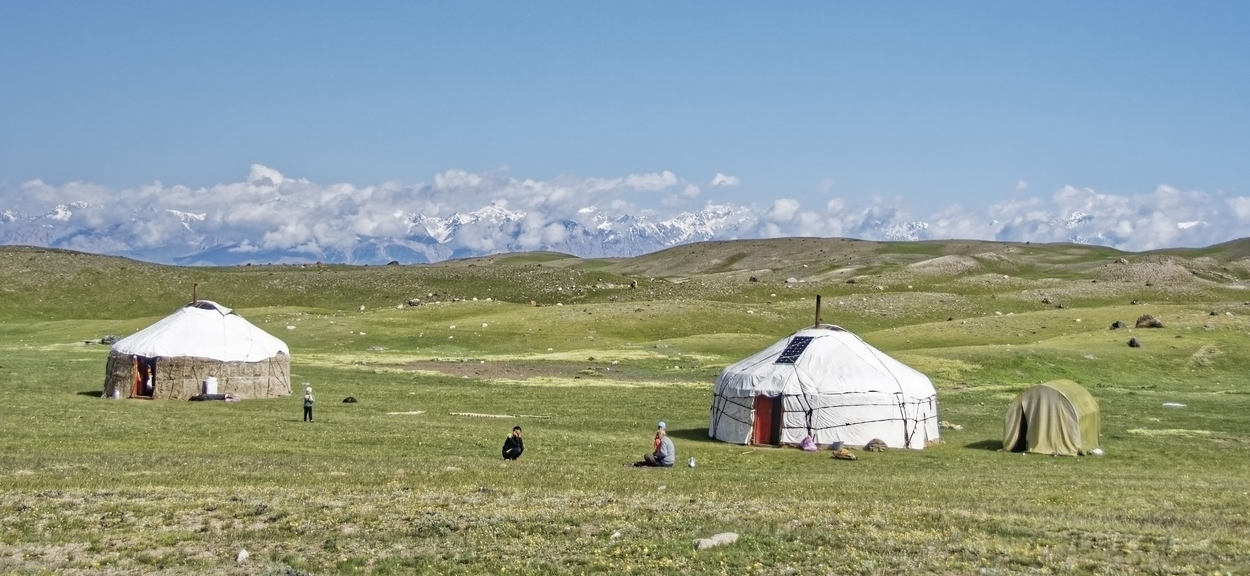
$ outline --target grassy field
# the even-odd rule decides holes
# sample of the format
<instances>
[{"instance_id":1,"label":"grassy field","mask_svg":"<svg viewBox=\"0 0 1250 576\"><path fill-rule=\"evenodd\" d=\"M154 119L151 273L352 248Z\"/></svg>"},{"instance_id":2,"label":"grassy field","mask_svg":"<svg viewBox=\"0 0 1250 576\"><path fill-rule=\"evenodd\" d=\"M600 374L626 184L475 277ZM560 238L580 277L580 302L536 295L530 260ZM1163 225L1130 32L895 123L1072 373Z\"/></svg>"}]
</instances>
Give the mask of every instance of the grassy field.
<instances>
[{"instance_id":1,"label":"grassy field","mask_svg":"<svg viewBox=\"0 0 1250 576\"><path fill-rule=\"evenodd\" d=\"M427 266L178 268L43 249L0 249L0 573L31 574L655 574L1250 574L1250 346L1250 307L1244 246L1131 255L1097 247L970 242L874 243L829 238L697 244L628 260L585 261L557 254L508 255ZM711 385L721 368L813 322L815 295L822 295L822 316L931 376L938 389L942 419L962 426L925 451L859 452L857 462L833 461L828 453L723 444L706 438ZM291 345L293 384L311 383L317 392L316 423L302 423L299 397L224 403L99 399L108 347L93 343L106 334L129 335L189 301L192 285ZM1102 457L1061 458L1000 452L1003 417L1008 402L1026 386L1067 377L1089 388L1103 408ZM681 462L694 455L699 467L647 470L622 467L646 452L657 420L667 420ZM525 427L527 452L519 462L502 464L498 448L514 423ZM727 530L740 534L737 544L696 552L691 541ZM1144 314L1163 320L1162 329L1108 329ZM465 417L464 413L518 415L512 418Z\"/></svg>"}]
</instances>

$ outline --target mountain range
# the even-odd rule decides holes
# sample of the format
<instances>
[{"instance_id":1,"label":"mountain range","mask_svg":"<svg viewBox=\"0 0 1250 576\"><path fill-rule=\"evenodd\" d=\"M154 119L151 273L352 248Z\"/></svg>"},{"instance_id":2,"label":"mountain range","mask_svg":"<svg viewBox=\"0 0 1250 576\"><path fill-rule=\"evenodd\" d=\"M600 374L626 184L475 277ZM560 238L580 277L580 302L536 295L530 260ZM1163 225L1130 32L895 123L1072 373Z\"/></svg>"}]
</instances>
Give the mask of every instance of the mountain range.
<instances>
[{"instance_id":1,"label":"mountain range","mask_svg":"<svg viewBox=\"0 0 1250 576\"><path fill-rule=\"evenodd\" d=\"M167 209L136 212L119 224L116 219L91 217L108 207L85 202L58 205L44 214L30 215L11 210L0 211L0 244L43 246L122 256L153 262L186 265L235 265L247 263L308 263L318 261L349 264L424 263L496 253L539 250L562 252L586 258L635 256L686 243L756 236L757 215L748 208L730 204L708 205L699 210L656 221L644 215L609 216L590 207L580 211L577 217L544 222L537 228L527 221L527 214L493 203L472 211L437 217L414 213L396 213L404 228L404 233L378 236L358 235L344 245L329 247L311 243L283 249L266 248L254 239L229 238L211 231L212 215ZM913 223L878 224L881 237L893 240L915 240L927 224ZM159 246L143 240L152 228L164 230Z\"/></svg>"}]
</instances>

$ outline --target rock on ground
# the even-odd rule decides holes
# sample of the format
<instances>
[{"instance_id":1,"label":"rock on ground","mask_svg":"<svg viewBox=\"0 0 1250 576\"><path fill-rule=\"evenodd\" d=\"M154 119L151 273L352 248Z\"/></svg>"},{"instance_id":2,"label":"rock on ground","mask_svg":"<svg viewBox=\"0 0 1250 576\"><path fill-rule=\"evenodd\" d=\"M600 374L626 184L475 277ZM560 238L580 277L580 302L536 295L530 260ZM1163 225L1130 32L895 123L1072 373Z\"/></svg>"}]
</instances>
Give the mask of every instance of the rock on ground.
<instances>
[{"instance_id":1,"label":"rock on ground","mask_svg":"<svg viewBox=\"0 0 1250 576\"><path fill-rule=\"evenodd\" d=\"M692 542L697 550L704 550L718 546L732 544L736 542L739 534L731 532L717 534L709 538L696 539Z\"/></svg>"}]
</instances>

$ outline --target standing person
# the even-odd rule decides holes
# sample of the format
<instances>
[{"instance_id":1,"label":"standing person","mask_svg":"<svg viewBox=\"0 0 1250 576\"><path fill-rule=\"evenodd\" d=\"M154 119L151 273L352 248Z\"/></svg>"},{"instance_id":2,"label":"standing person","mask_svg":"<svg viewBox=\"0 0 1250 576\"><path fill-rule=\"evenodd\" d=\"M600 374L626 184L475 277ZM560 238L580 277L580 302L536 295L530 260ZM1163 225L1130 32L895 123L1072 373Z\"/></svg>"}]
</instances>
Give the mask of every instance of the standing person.
<instances>
[{"instance_id":1,"label":"standing person","mask_svg":"<svg viewBox=\"0 0 1250 576\"><path fill-rule=\"evenodd\" d=\"M306 386L303 401L303 411L304 415L303 420L306 422L313 422L313 414L312 412L315 399L313 393L311 386Z\"/></svg>"},{"instance_id":2,"label":"standing person","mask_svg":"<svg viewBox=\"0 0 1250 576\"><path fill-rule=\"evenodd\" d=\"M522 436L522 428L519 426L514 426L510 435L506 438L502 448L502 456L504 460L510 460L515 461L520 457L524 450L524 446Z\"/></svg>"},{"instance_id":3,"label":"standing person","mask_svg":"<svg viewBox=\"0 0 1250 576\"><path fill-rule=\"evenodd\" d=\"M653 452L644 456L642 461L634 463L633 466L638 467L671 467L674 465L676 458L675 448L671 440L667 435L666 427L666 423L662 421L658 423L654 442L653 443Z\"/></svg>"}]
</instances>

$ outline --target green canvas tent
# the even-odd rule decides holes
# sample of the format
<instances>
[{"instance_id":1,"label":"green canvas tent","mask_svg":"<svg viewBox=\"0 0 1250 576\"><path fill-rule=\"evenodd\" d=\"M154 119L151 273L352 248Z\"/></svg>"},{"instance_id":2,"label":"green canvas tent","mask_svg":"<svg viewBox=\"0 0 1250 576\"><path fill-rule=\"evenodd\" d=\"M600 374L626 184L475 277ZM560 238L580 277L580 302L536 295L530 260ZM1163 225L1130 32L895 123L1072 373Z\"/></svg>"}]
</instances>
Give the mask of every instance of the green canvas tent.
<instances>
[{"instance_id":1,"label":"green canvas tent","mask_svg":"<svg viewBox=\"0 0 1250 576\"><path fill-rule=\"evenodd\" d=\"M1012 401L1005 415L1003 447L1009 451L1072 456L1087 453L1099 446L1100 412L1097 402L1089 392L1078 384L1069 380L1057 380L1034 386L1022 392Z\"/></svg>"}]
</instances>

